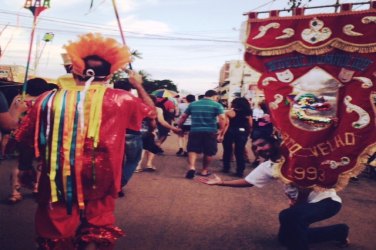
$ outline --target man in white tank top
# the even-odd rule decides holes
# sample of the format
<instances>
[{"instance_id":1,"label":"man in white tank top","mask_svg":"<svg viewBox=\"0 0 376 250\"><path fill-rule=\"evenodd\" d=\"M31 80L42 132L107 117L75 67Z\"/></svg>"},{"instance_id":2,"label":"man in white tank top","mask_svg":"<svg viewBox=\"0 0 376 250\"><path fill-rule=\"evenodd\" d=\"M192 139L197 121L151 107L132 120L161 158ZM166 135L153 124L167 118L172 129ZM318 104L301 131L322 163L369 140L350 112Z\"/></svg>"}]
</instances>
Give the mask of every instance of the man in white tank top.
<instances>
[{"instance_id":1,"label":"man in white tank top","mask_svg":"<svg viewBox=\"0 0 376 250\"><path fill-rule=\"evenodd\" d=\"M308 227L313 223L327 219L338 213L341 208L341 199L334 189L327 189L319 190L298 188L292 184L284 185L284 192L290 200L290 207L281 211L279 215L280 227L278 237L281 244L292 250L300 250L309 249L309 244L326 241L333 241L337 242L339 246L347 246L349 243L348 237L349 227L345 224L339 224L321 227ZM261 155L266 161L262 163L243 179L231 180L226 181L215 175L211 178L198 177L198 180L206 184L213 185L237 187L263 187L268 183L274 180L278 180L279 174L277 167L280 156L278 141L272 137L265 137L256 138L252 144L257 154Z\"/></svg>"}]
</instances>

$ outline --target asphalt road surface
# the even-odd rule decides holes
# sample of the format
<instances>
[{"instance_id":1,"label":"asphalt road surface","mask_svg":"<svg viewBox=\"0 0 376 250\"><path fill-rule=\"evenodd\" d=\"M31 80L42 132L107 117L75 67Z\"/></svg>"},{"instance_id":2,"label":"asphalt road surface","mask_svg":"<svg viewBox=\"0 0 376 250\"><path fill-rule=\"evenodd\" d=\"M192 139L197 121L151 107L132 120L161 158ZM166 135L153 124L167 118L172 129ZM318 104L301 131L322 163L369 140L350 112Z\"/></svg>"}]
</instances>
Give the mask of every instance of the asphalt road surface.
<instances>
[{"instance_id":1,"label":"asphalt road surface","mask_svg":"<svg viewBox=\"0 0 376 250\"><path fill-rule=\"evenodd\" d=\"M210 186L190 180L184 178L187 164L186 157L176 157L177 140L175 135L169 137L163 146L166 153L162 156L156 156L155 161L156 171L135 173L127 187L125 197L118 199L116 210L117 225L126 231L127 236L118 240L115 250L173 250L177 249L186 250L228 250L285 249L279 245L276 238L278 230L278 213L289 205L283 193L280 183L276 182L264 188L237 188ZM339 214L328 220L313 225L325 225L337 223L347 223L350 227L350 235L351 245L346 249L353 250L357 249L372 250L376 249L375 235L376 231L376 180L369 178L367 174L363 173L357 182L350 183L346 189L339 193L343 200L343 207ZM34 214L36 206L30 191L23 189L24 199L18 203L10 206L7 202L10 188L9 179L11 168L16 165L16 160L3 160L0 165L0 250L30 250L35 249L34 238ZM226 179L233 179L236 177L220 173L221 167L221 145L220 150L212 164L211 170ZM312 245L312 249L329 250L338 249L333 242ZM246 173L250 172L252 168L247 166Z\"/></svg>"}]
</instances>

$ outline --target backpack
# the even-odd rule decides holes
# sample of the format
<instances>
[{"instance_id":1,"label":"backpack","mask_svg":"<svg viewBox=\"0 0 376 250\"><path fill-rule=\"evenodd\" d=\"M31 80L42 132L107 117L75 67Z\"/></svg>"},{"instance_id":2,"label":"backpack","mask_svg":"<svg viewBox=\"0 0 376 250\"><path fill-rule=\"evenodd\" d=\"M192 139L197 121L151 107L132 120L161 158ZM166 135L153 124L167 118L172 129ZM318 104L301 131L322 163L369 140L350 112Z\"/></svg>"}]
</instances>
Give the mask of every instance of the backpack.
<instances>
[{"instance_id":1,"label":"backpack","mask_svg":"<svg viewBox=\"0 0 376 250\"><path fill-rule=\"evenodd\" d=\"M169 112L171 111L167 110L164 104L166 104L164 103L170 100L168 98L164 98L164 99L156 104L156 106L162 109L164 118L166 121L170 123L175 117L175 116L174 112Z\"/></svg>"}]
</instances>

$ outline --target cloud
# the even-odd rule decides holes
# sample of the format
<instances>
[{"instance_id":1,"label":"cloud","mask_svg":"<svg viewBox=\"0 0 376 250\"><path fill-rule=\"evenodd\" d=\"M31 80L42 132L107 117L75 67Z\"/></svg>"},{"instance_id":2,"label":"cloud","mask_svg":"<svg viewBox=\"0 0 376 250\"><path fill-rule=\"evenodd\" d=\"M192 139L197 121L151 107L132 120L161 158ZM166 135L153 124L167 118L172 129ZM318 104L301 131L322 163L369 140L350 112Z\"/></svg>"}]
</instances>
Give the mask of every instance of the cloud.
<instances>
[{"instance_id":1,"label":"cloud","mask_svg":"<svg viewBox=\"0 0 376 250\"><path fill-rule=\"evenodd\" d=\"M152 6L158 4L159 4L159 0L132 0L122 1L126 3L123 4L118 0L117 3L118 10L121 12L130 12L143 8L147 6Z\"/></svg>"},{"instance_id":2,"label":"cloud","mask_svg":"<svg viewBox=\"0 0 376 250\"><path fill-rule=\"evenodd\" d=\"M212 80L214 79L218 79L219 75L219 70L213 69L209 69L201 67L201 65L185 65L181 66L169 67L170 66L162 67L154 66L146 67L142 67L145 71L151 75L151 79L157 80L170 79L177 85L179 91L183 91L187 93L198 94L203 94L206 90L215 88L218 84Z\"/></svg>"},{"instance_id":3,"label":"cloud","mask_svg":"<svg viewBox=\"0 0 376 250\"><path fill-rule=\"evenodd\" d=\"M176 75L174 76L184 75L190 77L201 77L213 74L213 73L217 71L210 69L202 68L201 65L196 66L194 65L184 65L182 66L177 66L172 70L168 67L153 67L153 69L155 69L161 72L166 73L169 75Z\"/></svg>"},{"instance_id":4,"label":"cloud","mask_svg":"<svg viewBox=\"0 0 376 250\"><path fill-rule=\"evenodd\" d=\"M129 1L124 1L125 3L123 4L119 1L117 1L116 5L118 8L119 12L131 12L137 9L139 4L137 0L127 0Z\"/></svg>"},{"instance_id":5,"label":"cloud","mask_svg":"<svg viewBox=\"0 0 376 250\"><path fill-rule=\"evenodd\" d=\"M129 32L134 32L148 34L167 34L171 32L172 31L168 24L159 21L143 19L143 20L136 18L136 16L129 16L121 20L123 25L123 29L124 29ZM110 21L109 25L117 25L117 23L115 20L111 22Z\"/></svg>"},{"instance_id":6,"label":"cloud","mask_svg":"<svg viewBox=\"0 0 376 250\"><path fill-rule=\"evenodd\" d=\"M20 28L11 27L7 27L2 34L1 39L1 47L3 51L3 55L1 63L4 63L5 60L9 59L9 61L17 62L20 61L24 61L27 55L28 50L28 46L24 45L27 44L27 36L23 36L30 33L28 30ZM12 57L9 53L13 53Z\"/></svg>"},{"instance_id":7,"label":"cloud","mask_svg":"<svg viewBox=\"0 0 376 250\"><path fill-rule=\"evenodd\" d=\"M118 8L120 12L131 12L139 10L143 8L152 8L157 5L162 6L163 4L164 8L166 8L174 6L176 7L177 6L181 7L183 5L198 5L200 2L197 0L178 0L180 1L173 0L167 1L169 0L162 0L164 1L158 0L128 0L123 4L122 5L120 0L118 0L117 3Z\"/></svg>"},{"instance_id":8,"label":"cloud","mask_svg":"<svg viewBox=\"0 0 376 250\"><path fill-rule=\"evenodd\" d=\"M18 1L12 0L2 0L2 6L6 8L9 7L13 8L14 9L18 9L23 8L25 1L23 0L16 0Z\"/></svg>"},{"instance_id":9,"label":"cloud","mask_svg":"<svg viewBox=\"0 0 376 250\"><path fill-rule=\"evenodd\" d=\"M182 92L188 94L195 94L199 95L200 94L204 94L207 90L211 89L215 89L218 85L217 83L213 82L212 81L213 77L210 77L206 78L200 78L180 79L174 79L178 87L179 92Z\"/></svg>"}]
</instances>

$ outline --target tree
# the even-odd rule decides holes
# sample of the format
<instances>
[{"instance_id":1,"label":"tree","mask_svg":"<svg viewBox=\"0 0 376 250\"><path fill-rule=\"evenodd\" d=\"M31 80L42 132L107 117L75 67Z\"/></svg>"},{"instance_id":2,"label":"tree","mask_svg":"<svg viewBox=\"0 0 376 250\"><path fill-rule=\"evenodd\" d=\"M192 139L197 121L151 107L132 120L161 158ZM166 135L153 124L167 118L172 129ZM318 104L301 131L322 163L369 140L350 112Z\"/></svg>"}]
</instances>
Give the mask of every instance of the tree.
<instances>
[{"instance_id":1,"label":"tree","mask_svg":"<svg viewBox=\"0 0 376 250\"><path fill-rule=\"evenodd\" d=\"M143 85L146 91L146 92L150 93L156 90L160 89L164 89L171 90L177 92L178 92L177 87L171 80L166 80L168 79L162 80L145 80L144 78L144 82Z\"/></svg>"},{"instance_id":2,"label":"tree","mask_svg":"<svg viewBox=\"0 0 376 250\"><path fill-rule=\"evenodd\" d=\"M150 79L151 75L147 72L143 70L141 70L138 72L142 77L144 81L146 81Z\"/></svg>"},{"instance_id":3,"label":"tree","mask_svg":"<svg viewBox=\"0 0 376 250\"><path fill-rule=\"evenodd\" d=\"M132 63L135 59L142 59L142 55L139 51L135 50L132 50L131 53L131 59Z\"/></svg>"}]
</instances>

